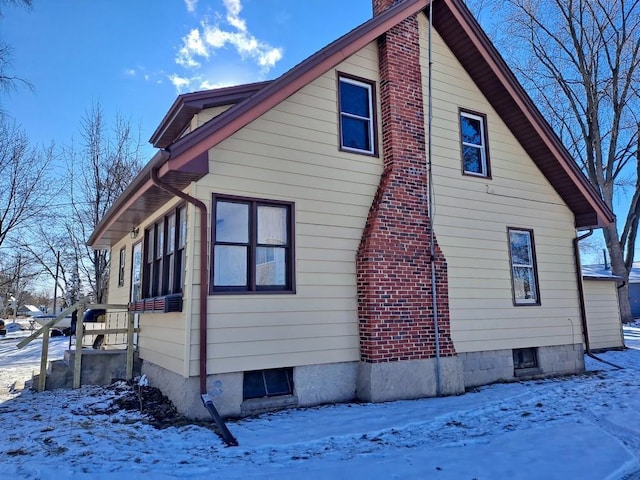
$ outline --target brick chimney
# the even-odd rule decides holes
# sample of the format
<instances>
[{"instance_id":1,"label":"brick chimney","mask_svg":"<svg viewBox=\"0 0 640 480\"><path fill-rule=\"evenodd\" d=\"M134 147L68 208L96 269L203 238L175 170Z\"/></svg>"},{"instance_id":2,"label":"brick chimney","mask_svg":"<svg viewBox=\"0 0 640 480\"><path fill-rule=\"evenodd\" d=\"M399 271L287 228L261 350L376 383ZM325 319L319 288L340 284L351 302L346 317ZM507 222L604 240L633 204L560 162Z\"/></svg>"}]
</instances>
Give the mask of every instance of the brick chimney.
<instances>
[{"instance_id":1,"label":"brick chimney","mask_svg":"<svg viewBox=\"0 0 640 480\"><path fill-rule=\"evenodd\" d=\"M358 393L362 399L377 401L435 395L435 374L424 376L424 370L431 369L436 352L436 343L431 275L430 240L430 222L427 203L426 130L420 59L420 41L417 17L409 17L379 38L380 90L383 164L384 168L377 192L370 210L357 255L357 276L361 358ZM440 357L454 357L456 352L450 337L447 266L443 253L435 242L436 285ZM391 0L373 0L374 16L399 2ZM392 379L414 385L394 385L391 392L383 393ZM463 388L459 377L449 393L456 393ZM453 366L457 376L461 377L459 366Z\"/></svg>"}]
</instances>

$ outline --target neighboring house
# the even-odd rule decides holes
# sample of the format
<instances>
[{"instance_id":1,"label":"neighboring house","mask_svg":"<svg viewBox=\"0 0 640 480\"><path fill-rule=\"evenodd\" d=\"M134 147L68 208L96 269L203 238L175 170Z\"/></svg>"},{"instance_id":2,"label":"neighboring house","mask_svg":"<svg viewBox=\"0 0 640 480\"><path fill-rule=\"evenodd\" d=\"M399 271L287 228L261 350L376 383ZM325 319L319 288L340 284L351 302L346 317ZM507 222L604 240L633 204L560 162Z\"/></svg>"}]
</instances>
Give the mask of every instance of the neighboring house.
<instances>
[{"instance_id":1,"label":"neighboring house","mask_svg":"<svg viewBox=\"0 0 640 480\"><path fill-rule=\"evenodd\" d=\"M40 315L44 312L38 307L33 305L26 305L26 304L18 308L17 313L18 315L23 316L35 316Z\"/></svg>"},{"instance_id":2,"label":"neighboring house","mask_svg":"<svg viewBox=\"0 0 640 480\"><path fill-rule=\"evenodd\" d=\"M574 373L584 370L582 324L586 321L580 298L576 231L608 225L614 216L598 197L461 0L434 0L431 35L428 0L374 1L374 17L273 81L180 95L150 139L160 150L115 203L90 237L90 246L112 250L109 303L130 303L140 321L139 351L145 374L188 416L206 416L199 394L208 393L223 416L235 416L275 406L309 405L352 400L379 401L461 393L468 387L526 376Z\"/></svg>"},{"instance_id":3,"label":"neighboring house","mask_svg":"<svg viewBox=\"0 0 640 480\"><path fill-rule=\"evenodd\" d=\"M632 268L629 275L629 295L631 308L631 312L634 319L640 318L640 263L633 263Z\"/></svg>"},{"instance_id":4,"label":"neighboring house","mask_svg":"<svg viewBox=\"0 0 640 480\"><path fill-rule=\"evenodd\" d=\"M584 296L588 329L587 330L588 340L591 350L624 349L624 339L617 292L618 285L622 282L622 277L612 275L610 268L602 265L586 265L582 267L584 291Z\"/></svg>"}]
</instances>

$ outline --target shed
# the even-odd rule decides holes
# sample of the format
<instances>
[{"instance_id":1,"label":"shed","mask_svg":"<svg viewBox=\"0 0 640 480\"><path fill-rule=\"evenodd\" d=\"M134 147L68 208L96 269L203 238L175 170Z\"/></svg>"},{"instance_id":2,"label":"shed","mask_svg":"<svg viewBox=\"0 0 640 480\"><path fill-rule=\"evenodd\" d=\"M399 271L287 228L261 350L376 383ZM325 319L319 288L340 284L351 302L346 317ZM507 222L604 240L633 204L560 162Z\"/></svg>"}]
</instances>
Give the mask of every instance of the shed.
<instances>
[{"instance_id":1,"label":"shed","mask_svg":"<svg viewBox=\"0 0 640 480\"><path fill-rule=\"evenodd\" d=\"M584 294L590 349L595 350L624 349L624 343L618 297L617 288L622 279L618 276L611 274L611 270L602 265L590 265L582 267ZM640 287L639 282L636 287Z\"/></svg>"}]
</instances>

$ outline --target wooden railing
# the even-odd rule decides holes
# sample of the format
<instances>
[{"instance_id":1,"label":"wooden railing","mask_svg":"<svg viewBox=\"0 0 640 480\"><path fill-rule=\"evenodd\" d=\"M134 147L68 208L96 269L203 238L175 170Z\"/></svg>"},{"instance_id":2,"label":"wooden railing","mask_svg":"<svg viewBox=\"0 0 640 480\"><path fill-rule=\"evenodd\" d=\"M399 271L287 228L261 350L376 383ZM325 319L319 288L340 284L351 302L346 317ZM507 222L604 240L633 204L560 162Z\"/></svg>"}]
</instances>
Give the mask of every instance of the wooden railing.
<instances>
[{"instance_id":1,"label":"wooden railing","mask_svg":"<svg viewBox=\"0 0 640 480\"><path fill-rule=\"evenodd\" d=\"M134 338L139 329L135 328L133 312L128 312L128 305L106 304L90 304L87 296L73 305L64 310L41 328L35 331L16 346L19 348L23 348L41 335L43 338L40 371L37 388L41 393L46 387L46 373L50 333L62 319L76 311L77 315L76 328L76 343L73 374L73 388L79 388L81 383L82 351L83 340L85 336L108 335L125 335L126 355L126 379L130 381L133 377L134 351ZM104 309L108 314L117 311L127 315L127 328L85 328L83 321L83 313L89 309Z\"/></svg>"}]
</instances>

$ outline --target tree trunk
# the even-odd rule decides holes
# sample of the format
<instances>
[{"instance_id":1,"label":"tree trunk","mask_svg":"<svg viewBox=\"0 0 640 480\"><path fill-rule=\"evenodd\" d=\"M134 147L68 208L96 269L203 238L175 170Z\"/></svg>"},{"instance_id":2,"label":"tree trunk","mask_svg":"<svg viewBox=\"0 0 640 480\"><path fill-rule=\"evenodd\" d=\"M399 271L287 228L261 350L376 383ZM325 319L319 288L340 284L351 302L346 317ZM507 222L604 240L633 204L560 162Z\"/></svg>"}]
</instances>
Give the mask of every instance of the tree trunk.
<instances>
[{"instance_id":1,"label":"tree trunk","mask_svg":"<svg viewBox=\"0 0 640 480\"><path fill-rule=\"evenodd\" d=\"M625 282L624 285L618 288L618 298L619 302L622 321L624 324L633 322L633 316L631 312L630 302L629 295L629 286L628 282Z\"/></svg>"},{"instance_id":2,"label":"tree trunk","mask_svg":"<svg viewBox=\"0 0 640 480\"><path fill-rule=\"evenodd\" d=\"M618 296L621 319L623 323L629 323L633 321L629 298L629 285L628 287L629 271L625 264L624 257L624 253L619 243L615 223L604 228L603 229L605 240L610 257L612 274L620 276L624 282L622 287L618 288Z\"/></svg>"}]
</instances>

